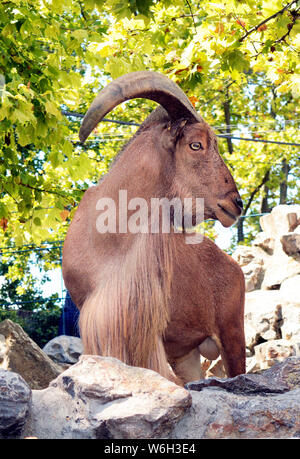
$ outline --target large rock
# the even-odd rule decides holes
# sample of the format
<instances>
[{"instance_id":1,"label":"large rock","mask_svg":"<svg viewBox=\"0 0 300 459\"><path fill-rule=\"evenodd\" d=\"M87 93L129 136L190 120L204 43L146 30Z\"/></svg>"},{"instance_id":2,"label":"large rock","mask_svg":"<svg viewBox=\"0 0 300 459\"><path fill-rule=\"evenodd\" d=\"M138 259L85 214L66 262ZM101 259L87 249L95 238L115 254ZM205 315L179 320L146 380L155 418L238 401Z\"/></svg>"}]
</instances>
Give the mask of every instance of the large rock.
<instances>
[{"instance_id":1,"label":"large rock","mask_svg":"<svg viewBox=\"0 0 300 459\"><path fill-rule=\"evenodd\" d=\"M262 216L260 219L260 224L264 233L268 236L274 238L280 238L281 235L294 231L300 223L300 205L278 205L272 209L272 213Z\"/></svg>"},{"instance_id":2,"label":"large rock","mask_svg":"<svg viewBox=\"0 0 300 459\"><path fill-rule=\"evenodd\" d=\"M77 362L80 356L83 352L83 348L81 339L77 337L64 335L61 335L56 337L51 340L43 347L43 351L55 362L59 364L73 364Z\"/></svg>"},{"instance_id":3,"label":"large rock","mask_svg":"<svg viewBox=\"0 0 300 459\"><path fill-rule=\"evenodd\" d=\"M283 281L300 273L300 255L297 251L298 236L294 232L300 224L300 205L295 205L291 206L285 205L279 205L273 209L271 213L260 218L260 223L265 235L274 238L273 252L272 256L267 259L265 263L265 273L261 288L266 290L275 289L279 289Z\"/></svg>"},{"instance_id":4,"label":"large rock","mask_svg":"<svg viewBox=\"0 0 300 459\"><path fill-rule=\"evenodd\" d=\"M276 240L276 246L273 257L265 266L265 272L264 279L262 283L261 288L267 290L279 289L282 283L287 279L296 275L300 274L300 261L288 256L277 244L281 242Z\"/></svg>"},{"instance_id":5,"label":"large rock","mask_svg":"<svg viewBox=\"0 0 300 459\"><path fill-rule=\"evenodd\" d=\"M284 252L289 256L299 256L300 254L300 234L293 232L294 233L290 233L282 235L280 239Z\"/></svg>"},{"instance_id":6,"label":"large rock","mask_svg":"<svg viewBox=\"0 0 300 459\"><path fill-rule=\"evenodd\" d=\"M264 232L259 232L252 243L254 247L259 247L264 250L267 254L272 255L274 250L274 237L268 235Z\"/></svg>"},{"instance_id":7,"label":"large rock","mask_svg":"<svg viewBox=\"0 0 300 459\"><path fill-rule=\"evenodd\" d=\"M238 262L241 267L244 274L246 291L249 292L260 288L263 281L265 270L265 264L270 256L262 250L262 248L253 246L251 247L239 245L233 253L232 256L233 259Z\"/></svg>"},{"instance_id":8,"label":"large rock","mask_svg":"<svg viewBox=\"0 0 300 459\"><path fill-rule=\"evenodd\" d=\"M283 339L276 340L271 340L258 345L254 347L255 354L255 358L257 365L261 370L269 368L277 362L283 362L287 357L294 356L300 356L300 339L295 341L291 340Z\"/></svg>"},{"instance_id":9,"label":"large rock","mask_svg":"<svg viewBox=\"0 0 300 459\"><path fill-rule=\"evenodd\" d=\"M164 378L154 371L128 366L114 358L95 356L81 356L78 363L72 366L51 383L47 389L40 391L33 391L31 416L26 427L25 436L36 436L40 438L67 438L71 439L90 438L117 438L121 439L152 438L164 438L184 414L191 404L191 397L189 392Z\"/></svg>"},{"instance_id":10,"label":"large rock","mask_svg":"<svg viewBox=\"0 0 300 459\"><path fill-rule=\"evenodd\" d=\"M263 261L262 259L256 259L251 262L245 266L241 267L244 274L245 282L245 286L246 292L248 292L259 289L261 286L264 276L265 271Z\"/></svg>"},{"instance_id":11,"label":"large rock","mask_svg":"<svg viewBox=\"0 0 300 459\"><path fill-rule=\"evenodd\" d=\"M246 293L245 308L245 330L246 346L253 352L253 347L264 341L281 338L280 327L282 323L282 300L279 291L267 291L257 290L252 292Z\"/></svg>"},{"instance_id":12,"label":"large rock","mask_svg":"<svg viewBox=\"0 0 300 459\"><path fill-rule=\"evenodd\" d=\"M281 308L282 320L282 324L280 328L281 332L282 338L287 339L294 339L298 338L300 341L300 304L284 303Z\"/></svg>"},{"instance_id":13,"label":"large rock","mask_svg":"<svg viewBox=\"0 0 300 459\"><path fill-rule=\"evenodd\" d=\"M0 369L0 438L14 438L20 435L29 412L29 407L31 399L31 390L30 388L21 376L16 373L6 370Z\"/></svg>"},{"instance_id":14,"label":"large rock","mask_svg":"<svg viewBox=\"0 0 300 459\"><path fill-rule=\"evenodd\" d=\"M298 437L300 430L300 358L292 357L259 374L248 374L226 379L214 378L197 382L189 383L187 386L191 392L193 402L190 410L179 422L168 437L174 439L235 439L276 438L280 439Z\"/></svg>"},{"instance_id":15,"label":"large rock","mask_svg":"<svg viewBox=\"0 0 300 459\"><path fill-rule=\"evenodd\" d=\"M1 343L2 348L1 355L0 368L13 371L21 375L32 389L42 389L48 386L50 381L56 378L62 372L61 368L54 363L24 331L21 326L8 319L0 322L0 337L2 334Z\"/></svg>"},{"instance_id":16,"label":"large rock","mask_svg":"<svg viewBox=\"0 0 300 459\"><path fill-rule=\"evenodd\" d=\"M282 305L282 318L283 322L281 326L281 330L282 338L289 339L293 339L297 337L300 341L300 275L298 275L285 280L282 284L279 291L283 302Z\"/></svg>"},{"instance_id":17,"label":"large rock","mask_svg":"<svg viewBox=\"0 0 300 459\"><path fill-rule=\"evenodd\" d=\"M265 259L269 258L269 255L264 252L265 251L258 247L252 247L240 245L238 245L234 252L232 254L232 258L242 267L243 267L254 261L258 261L262 264Z\"/></svg>"},{"instance_id":18,"label":"large rock","mask_svg":"<svg viewBox=\"0 0 300 459\"><path fill-rule=\"evenodd\" d=\"M291 303L300 305L300 275L297 275L285 280L281 285L280 288L280 293L283 301Z\"/></svg>"}]
</instances>

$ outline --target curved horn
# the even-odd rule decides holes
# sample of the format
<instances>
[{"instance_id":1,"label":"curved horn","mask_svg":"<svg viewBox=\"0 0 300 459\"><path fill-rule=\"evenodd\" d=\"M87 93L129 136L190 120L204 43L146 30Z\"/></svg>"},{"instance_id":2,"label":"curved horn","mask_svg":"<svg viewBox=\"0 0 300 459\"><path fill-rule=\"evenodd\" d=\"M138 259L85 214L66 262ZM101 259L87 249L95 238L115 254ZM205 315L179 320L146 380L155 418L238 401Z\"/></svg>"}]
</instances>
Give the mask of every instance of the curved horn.
<instances>
[{"instance_id":1,"label":"curved horn","mask_svg":"<svg viewBox=\"0 0 300 459\"><path fill-rule=\"evenodd\" d=\"M127 74L116 79L103 89L96 97L87 112L84 118L80 129L79 136L81 142L84 142L90 133L103 118L108 113L121 103L127 100L137 98L144 98L152 100L159 103L167 112L172 121L181 118L187 118L198 122L202 120L185 94L177 84L164 75L156 72L148 71L139 71Z\"/></svg>"}]
</instances>

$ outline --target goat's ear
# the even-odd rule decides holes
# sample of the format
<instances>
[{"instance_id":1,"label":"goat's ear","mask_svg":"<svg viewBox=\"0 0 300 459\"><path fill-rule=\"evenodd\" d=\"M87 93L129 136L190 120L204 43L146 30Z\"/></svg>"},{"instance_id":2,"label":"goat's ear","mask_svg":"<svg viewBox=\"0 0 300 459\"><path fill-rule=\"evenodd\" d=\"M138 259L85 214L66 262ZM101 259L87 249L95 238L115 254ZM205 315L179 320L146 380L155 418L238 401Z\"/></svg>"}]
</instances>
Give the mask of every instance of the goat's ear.
<instances>
[{"instance_id":1,"label":"goat's ear","mask_svg":"<svg viewBox=\"0 0 300 459\"><path fill-rule=\"evenodd\" d=\"M181 118L177 120L172 122L170 121L167 126L167 130L169 131L172 138L176 141L180 138L181 135L188 120L186 119Z\"/></svg>"}]
</instances>

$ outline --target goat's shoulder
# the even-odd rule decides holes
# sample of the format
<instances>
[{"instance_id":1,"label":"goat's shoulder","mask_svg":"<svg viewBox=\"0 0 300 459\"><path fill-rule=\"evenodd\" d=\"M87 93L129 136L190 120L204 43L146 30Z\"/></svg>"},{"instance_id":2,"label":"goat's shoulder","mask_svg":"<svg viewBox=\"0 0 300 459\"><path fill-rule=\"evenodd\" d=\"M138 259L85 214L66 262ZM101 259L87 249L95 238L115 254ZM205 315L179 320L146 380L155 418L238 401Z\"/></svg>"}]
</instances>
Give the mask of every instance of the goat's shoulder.
<instances>
[{"instance_id":1,"label":"goat's shoulder","mask_svg":"<svg viewBox=\"0 0 300 459\"><path fill-rule=\"evenodd\" d=\"M190 245L192 253L194 251L194 256L198 257L200 262L207 261L214 264L216 270L219 269L223 270L225 269L232 272L232 274L238 276L243 275L241 268L237 262L228 254L219 247L218 247L216 243L207 237L204 236L202 242L194 245Z\"/></svg>"}]
</instances>

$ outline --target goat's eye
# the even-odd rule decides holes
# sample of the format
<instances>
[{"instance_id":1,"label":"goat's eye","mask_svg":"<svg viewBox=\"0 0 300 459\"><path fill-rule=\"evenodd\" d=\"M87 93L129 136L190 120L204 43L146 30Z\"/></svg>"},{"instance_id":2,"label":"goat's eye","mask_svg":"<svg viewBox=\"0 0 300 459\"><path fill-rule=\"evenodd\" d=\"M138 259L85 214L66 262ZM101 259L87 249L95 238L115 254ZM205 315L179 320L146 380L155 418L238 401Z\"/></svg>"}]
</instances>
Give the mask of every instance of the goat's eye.
<instances>
[{"instance_id":1,"label":"goat's eye","mask_svg":"<svg viewBox=\"0 0 300 459\"><path fill-rule=\"evenodd\" d=\"M203 147L201 143L199 142L193 142L190 144L190 148L193 150L198 150L203 149Z\"/></svg>"}]
</instances>

